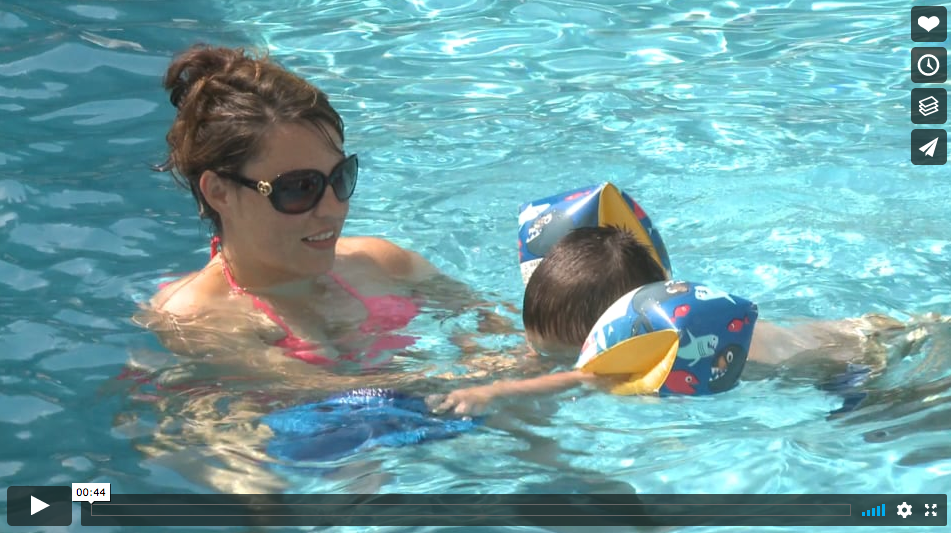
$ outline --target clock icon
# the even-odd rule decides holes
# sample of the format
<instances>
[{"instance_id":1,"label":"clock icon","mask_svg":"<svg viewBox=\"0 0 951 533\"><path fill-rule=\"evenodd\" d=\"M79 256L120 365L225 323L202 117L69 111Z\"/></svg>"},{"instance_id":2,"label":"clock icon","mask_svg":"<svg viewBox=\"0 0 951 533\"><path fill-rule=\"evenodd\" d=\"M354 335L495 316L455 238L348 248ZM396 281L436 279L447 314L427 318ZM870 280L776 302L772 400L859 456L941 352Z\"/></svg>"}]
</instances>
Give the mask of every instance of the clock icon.
<instances>
[{"instance_id":1,"label":"clock icon","mask_svg":"<svg viewBox=\"0 0 951 533\"><path fill-rule=\"evenodd\" d=\"M944 83L947 79L947 65L948 58L947 49L940 47L916 47L911 49L910 67L911 81L914 83L925 83L929 84L940 83Z\"/></svg>"},{"instance_id":2,"label":"clock icon","mask_svg":"<svg viewBox=\"0 0 951 533\"><path fill-rule=\"evenodd\" d=\"M924 76L932 76L936 74L940 68L940 62L937 57L931 54L924 54L918 59L917 66L918 71Z\"/></svg>"}]
</instances>

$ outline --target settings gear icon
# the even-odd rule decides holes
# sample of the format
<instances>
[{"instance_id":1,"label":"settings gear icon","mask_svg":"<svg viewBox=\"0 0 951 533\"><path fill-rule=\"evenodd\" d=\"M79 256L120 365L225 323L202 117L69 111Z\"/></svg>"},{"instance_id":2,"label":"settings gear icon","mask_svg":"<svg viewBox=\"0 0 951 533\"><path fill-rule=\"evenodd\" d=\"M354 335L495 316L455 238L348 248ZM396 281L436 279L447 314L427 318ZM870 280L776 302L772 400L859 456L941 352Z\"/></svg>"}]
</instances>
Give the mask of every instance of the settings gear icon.
<instances>
[{"instance_id":1,"label":"settings gear icon","mask_svg":"<svg viewBox=\"0 0 951 533\"><path fill-rule=\"evenodd\" d=\"M912 514L912 506L904 502L897 506L898 511L897 514L902 516L902 518L907 518L907 516Z\"/></svg>"}]
</instances>

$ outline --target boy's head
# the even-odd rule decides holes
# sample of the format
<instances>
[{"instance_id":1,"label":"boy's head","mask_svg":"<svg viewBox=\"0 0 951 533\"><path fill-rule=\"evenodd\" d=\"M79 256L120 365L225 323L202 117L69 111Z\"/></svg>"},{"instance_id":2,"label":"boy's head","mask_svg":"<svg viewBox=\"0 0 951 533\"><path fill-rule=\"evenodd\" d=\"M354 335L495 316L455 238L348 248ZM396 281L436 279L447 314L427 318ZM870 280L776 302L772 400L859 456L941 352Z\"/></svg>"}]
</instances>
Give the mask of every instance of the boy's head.
<instances>
[{"instance_id":1,"label":"boy's head","mask_svg":"<svg viewBox=\"0 0 951 533\"><path fill-rule=\"evenodd\" d=\"M589 332L603 313L620 297L641 286L667 279L664 269L655 261L649 249L628 232L618 227L582 227L571 231L551 248L527 282L523 303L523 320L528 340L538 351L555 355L577 355Z\"/></svg>"}]
</instances>

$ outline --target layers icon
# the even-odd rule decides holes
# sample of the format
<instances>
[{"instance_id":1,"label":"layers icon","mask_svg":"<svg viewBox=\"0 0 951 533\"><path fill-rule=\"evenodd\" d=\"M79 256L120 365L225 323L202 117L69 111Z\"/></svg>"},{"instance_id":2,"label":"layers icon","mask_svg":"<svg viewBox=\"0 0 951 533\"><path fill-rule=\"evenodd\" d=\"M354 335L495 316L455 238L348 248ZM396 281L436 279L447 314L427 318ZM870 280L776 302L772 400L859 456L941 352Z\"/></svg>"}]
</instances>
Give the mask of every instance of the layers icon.
<instances>
[{"instance_id":1,"label":"layers icon","mask_svg":"<svg viewBox=\"0 0 951 533\"><path fill-rule=\"evenodd\" d=\"M939 111L939 103L937 99L933 96L928 96L918 102L919 113L923 116L928 116Z\"/></svg>"}]
</instances>

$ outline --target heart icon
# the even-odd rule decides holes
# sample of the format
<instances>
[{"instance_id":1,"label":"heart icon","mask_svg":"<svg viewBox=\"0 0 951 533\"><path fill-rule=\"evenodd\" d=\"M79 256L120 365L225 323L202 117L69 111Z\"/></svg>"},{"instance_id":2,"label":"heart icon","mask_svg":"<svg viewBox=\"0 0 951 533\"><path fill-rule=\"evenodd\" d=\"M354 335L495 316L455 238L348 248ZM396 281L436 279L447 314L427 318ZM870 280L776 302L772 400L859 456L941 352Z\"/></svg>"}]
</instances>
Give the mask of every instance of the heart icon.
<instances>
[{"instance_id":1,"label":"heart icon","mask_svg":"<svg viewBox=\"0 0 951 533\"><path fill-rule=\"evenodd\" d=\"M927 17L923 16L920 16L917 21L918 25L924 29L929 32L940 24L940 19L936 16Z\"/></svg>"}]
</instances>

